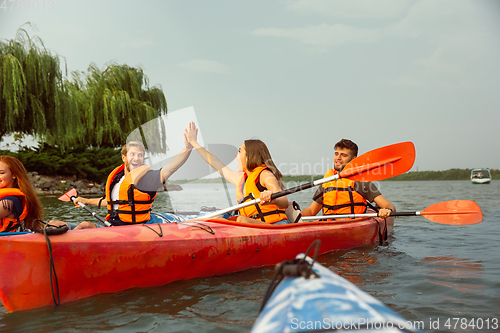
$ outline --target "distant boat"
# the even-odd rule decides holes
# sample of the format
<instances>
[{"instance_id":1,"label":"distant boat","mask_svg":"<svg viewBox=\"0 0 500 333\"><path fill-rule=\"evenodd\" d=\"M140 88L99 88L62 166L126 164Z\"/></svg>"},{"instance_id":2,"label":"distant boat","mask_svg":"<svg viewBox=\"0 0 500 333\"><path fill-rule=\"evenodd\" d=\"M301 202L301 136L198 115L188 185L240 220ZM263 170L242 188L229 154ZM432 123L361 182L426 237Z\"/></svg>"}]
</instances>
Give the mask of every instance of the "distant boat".
<instances>
[{"instance_id":1,"label":"distant boat","mask_svg":"<svg viewBox=\"0 0 500 333\"><path fill-rule=\"evenodd\" d=\"M489 184L491 181L491 174L489 169L473 169L471 172L471 180L473 184Z\"/></svg>"}]
</instances>

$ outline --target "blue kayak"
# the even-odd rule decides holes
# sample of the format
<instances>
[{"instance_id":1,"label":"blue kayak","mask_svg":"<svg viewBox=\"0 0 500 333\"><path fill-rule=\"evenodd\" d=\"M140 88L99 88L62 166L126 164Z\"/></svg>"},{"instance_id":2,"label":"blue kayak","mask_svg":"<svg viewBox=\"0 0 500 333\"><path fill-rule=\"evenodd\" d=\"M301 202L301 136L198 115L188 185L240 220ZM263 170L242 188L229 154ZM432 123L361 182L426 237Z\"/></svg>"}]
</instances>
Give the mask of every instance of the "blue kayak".
<instances>
[{"instance_id":1,"label":"blue kayak","mask_svg":"<svg viewBox=\"0 0 500 333\"><path fill-rule=\"evenodd\" d=\"M21 235L31 233L33 232L29 232L27 231L25 232L0 232L0 237L3 236L4 236Z\"/></svg>"},{"instance_id":2,"label":"blue kayak","mask_svg":"<svg viewBox=\"0 0 500 333\"><path fill-rule=\"evenodd\" d=\"M283 274L284 278L277 285L268 299L264 301L263 308L255 323L251 332L267 332L271 333L284 332L324 332L339 331L362 332L422 332L409 321L397 314L385 305L351 283L303 254L299 254L294 261L286 262L290 267L282 267L283 271L296 272L291 274ZM304 265L308 267L309 271L304 275Z\"/></svg>"}]
</instances>

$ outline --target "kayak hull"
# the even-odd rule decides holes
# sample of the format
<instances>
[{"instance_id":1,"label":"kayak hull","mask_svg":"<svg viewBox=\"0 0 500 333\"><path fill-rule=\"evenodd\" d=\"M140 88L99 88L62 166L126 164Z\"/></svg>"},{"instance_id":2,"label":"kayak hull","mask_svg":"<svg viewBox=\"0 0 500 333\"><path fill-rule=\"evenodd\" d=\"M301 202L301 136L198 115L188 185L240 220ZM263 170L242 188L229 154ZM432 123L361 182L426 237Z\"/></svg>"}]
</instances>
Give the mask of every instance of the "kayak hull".
<instances>
[{"instance_id":1,"label":"kayak hull","mask_svg":"<svg viewBox=\"0 0 500 333\"><path fill-rule=\"evenodd\" d=\"M310 331L319 332L348 331L355 330L361 332L420 332L420 327L411 327L409 322L382 303L353 284L320 264L314 263L312 270L317 276L312 278L296 277L285 277L275 288L271 296L265 304L252 329L251 333L306 332ZM304 254L299 254L296 259L304 258ZM306 257L307 262L312 263L312 258Z\"/></svg>"},{"instance_id":2,"label":"kayak hull","mask_svg":"<svg viewBox=\"0 0 500 333\"><path fill-rule=\"evenodd\" d=\"M366 218L333 222L310 222L279 226L251 225L234 222L223 223L216 220L204 220L193 222L140 225L68 231L64 234L49 237L52 250L50 255L46 238L41 234L31 234L0 237L0 299L8 312L12 312L54 305L59 290L60 304L107 292L115 292L137 287L150 287L164 285L173 281L233 273L255 267L276 264L305 250L316 238L322 241L321 253L357 247L379 241L380 227L383 235L385 230L392 231L394 218L380 221ZM49 263L52 256L57 281L52 275L53 294L51 290L51 273Z\"/></svg>"}]
</instances>

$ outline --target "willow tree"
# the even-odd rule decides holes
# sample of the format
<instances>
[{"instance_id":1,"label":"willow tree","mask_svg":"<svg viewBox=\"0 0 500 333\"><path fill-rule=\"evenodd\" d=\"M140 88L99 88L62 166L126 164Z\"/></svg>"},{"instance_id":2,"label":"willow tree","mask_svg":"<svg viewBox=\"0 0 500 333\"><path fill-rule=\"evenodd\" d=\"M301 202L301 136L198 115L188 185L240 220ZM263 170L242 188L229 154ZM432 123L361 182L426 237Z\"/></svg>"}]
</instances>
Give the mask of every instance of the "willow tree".
<instances>
[{"instance_id":1,"label":"willow tree","mask_svg":"<svg viewBox=\"0 0 500 333\"><path fill-rule=\"evenodd\" d=\"M38 37L30 38L26 30L19 28L13 40L0 41L0 116L2 120L0 124L0 138L7 134L15 132L34 135L42 138L48 133L59 138L59 143L62 147L67 144L66 135L68 126L78 126L79 120L71 110L62 110L60 103L60 94L63 81L63 77L61 72L59 56L53 54L46 49L42 41Z\"/></svg>"},{"instance_id":2,"label":"willow tree","mask_svg":"<svg viewBox=\"0 0 500 333\"><path fill-rule=\"evenodd\" d=\"M60 67L60 57L49 52L38 37L30 38L26 31L20 27L13 40L0 41L0 118L0 139L6 134L14 132L35 135L45 142L57 146L63 150L65 147L78 145L100 147L114 147L121 146L131 132L167 111L167 102L160 87L149 87L149 82L142 69L112 63L107 65L103 71L99 70L95 64L91 64L86 73L78 71L71 73L71 80L63 77ZM158 149L164 148L166 143L159 143ZM159 127L160 133L164 128ZM165 138L164 132L160 137Z\"/></svg>"},{"instance_id":3,"label":"willow tree","mask_svg":"<svg viewBox=\"0 0 500 333\"><path fill-rule=\"evenodd\" d=\"M95 64L91 64L86 73L76 71L72 73L72 80L65 80L63 88L63 106L76 112L80 126L74 129L74 133L68 134L71 144L82 144L100 147L116 147L122 145L130 133L145 123L167 112L167 102L161 89L155 86L149 87L148 79L141 68L132 67L111 63L106 66L104 70L100 70ZM57 143L57 137L51 136L46 138L53 143ZM165 147L163 142L160 146Z\"/></svg>"}]
</instances>

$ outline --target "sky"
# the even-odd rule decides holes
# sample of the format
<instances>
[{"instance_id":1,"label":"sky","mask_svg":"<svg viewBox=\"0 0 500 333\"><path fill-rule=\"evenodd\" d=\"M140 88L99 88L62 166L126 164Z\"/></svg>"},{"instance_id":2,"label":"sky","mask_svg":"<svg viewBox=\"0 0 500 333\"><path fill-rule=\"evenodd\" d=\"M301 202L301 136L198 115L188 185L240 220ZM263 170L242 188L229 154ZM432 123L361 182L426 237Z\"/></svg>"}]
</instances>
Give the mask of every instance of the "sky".
<instances>
[{"instance_id":1,"label":"sky","mask_svg":"<svg viewBox=\"0 0 500 333\"><path fill-rule=\"evenodd\" d=\"M158 85L164 90L170 112L193 106L205 143L239 146L247 139L259 138L266 143L276 164L284 174L322 174L333 165L333 145L343 137L357 142L361 153L398 142L410 141L415 144L417 155L413 171L486 167L500 169L500 155L496 147L500 140L500 0L273 0L147 1L119 1L5 0L0 8L0 39L14 39L17 30L28 21L34 27L24 26L29 35L41 37L47 48L63 57L69 71L86 71L92 62L102 69L110 62L143 68L151 86Z\"/></svg>"}]
</instances>

